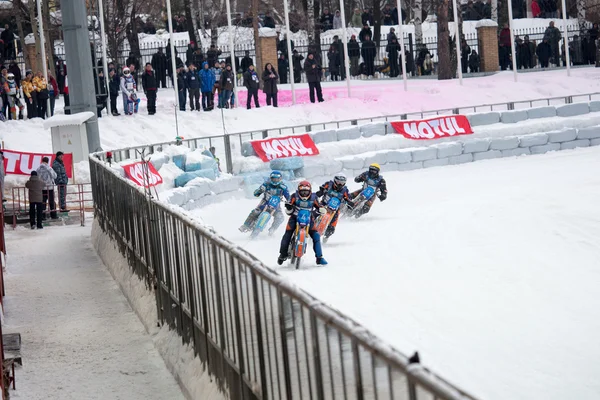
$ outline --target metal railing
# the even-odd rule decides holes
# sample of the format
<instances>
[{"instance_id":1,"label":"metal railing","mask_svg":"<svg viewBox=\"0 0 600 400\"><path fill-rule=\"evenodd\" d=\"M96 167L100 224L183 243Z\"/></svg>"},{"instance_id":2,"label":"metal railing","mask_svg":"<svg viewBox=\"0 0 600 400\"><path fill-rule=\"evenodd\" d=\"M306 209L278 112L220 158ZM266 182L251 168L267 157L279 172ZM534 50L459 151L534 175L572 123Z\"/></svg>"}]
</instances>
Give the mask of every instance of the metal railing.
<instances>
[{"instance_id":1,"label":"metal railing","mask_svg":"<svg viewBox=\"0 0 600 400\"><path fill-rule=\"evenodd\" d=\"M435 116L476 112L503 111L525 109L535 107L569 104L576 102L584 102L596 99L600 100L600 91L586 94L541 98L537 99L460 107L398 114L374 117L314 123L276 128L264 129L187 139L177 142L192 149L202 147L216 147L216 152L218 157L225 160L226 169L227 173L233 173L233 162L236 157L241 157L242 142L256 139L322 130L362 125L370 123L412 119L422 119ZM143 145L121 149L113 150L112 154L114 161L118 162L138 158L138 154L148 155L161 150L164 146L176 144L175 140L166 142ZM104 160L105 154L97 154ZM385 133L393 133L391 130Z\"/></svg>"},{"instance_id":2,"label":"metal railing","mask_svg":"<svg viewBox=\"0 0 600 400\"><path fill-rule=\"evenodd\" d=\"M90 159L90 170L97 218L100 228L115 241L136 275L155 291L159 321L180 334L183 343L191 346L221 390L234 400L241 399L347 399L366 400L375 399L442 400L457 399L474 400L472 396L450 384L419 364L411 364L408 358L377 338L365 328L286 281L253 256L205 226L147 196L138 188L108 168L104 162L92 155Z\"/></svg>"}]
</instances>

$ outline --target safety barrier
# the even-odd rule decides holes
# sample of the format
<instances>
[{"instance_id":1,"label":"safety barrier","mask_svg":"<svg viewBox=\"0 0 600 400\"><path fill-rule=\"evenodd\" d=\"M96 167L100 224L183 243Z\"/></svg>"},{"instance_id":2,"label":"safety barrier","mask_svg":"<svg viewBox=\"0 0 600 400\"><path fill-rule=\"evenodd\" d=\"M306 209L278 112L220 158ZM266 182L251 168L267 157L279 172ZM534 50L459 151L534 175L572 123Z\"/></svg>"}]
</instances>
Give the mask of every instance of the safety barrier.
<instances>
[{"instance_id":1,"label":"safety barrier","mask_svg":"<svg viewBox=\"0 0 600 400\"><path fill-rule=\"evenodd\" d=\"M400 113L391 115L368 118L334 121L261 130L250 131L218 135L130 147L122 149L112 150L111 155L116 162L137 158L141 155L147 155L151 154L167 145L178 143L193 149L201 147L216 147L217 155L225 158L225 168L228 173L233 173L233 158L241 155L242 145L245 141L289 134L311 132L319 130L336 129L373 123L412 119L422 119L439 115L464 114L471 113L520 110L543 106L560 105L600 100L600 93L595 92L586 94L567 96L543 98L513 102L496 103L408 113ZM97 155L105 160L105 153Z\"/></svg>"},{"instance_id":2,"label":"safety barrier","mask_svg":"<svg viewBox=\"0 0 600 400\"><path fill-rule=\"evenodd\" d=\"M209 229L150 197L104 164L105 153L90 155L90 170L97 218L100 228L116 242L136 275L155 291L158 314L161 324L167 324L181 336L182 343L190 345L223 391L232 399L375 399L475 399L392 348L355 322L289 283L248 253Z\"/></svg>"}]
</instances>

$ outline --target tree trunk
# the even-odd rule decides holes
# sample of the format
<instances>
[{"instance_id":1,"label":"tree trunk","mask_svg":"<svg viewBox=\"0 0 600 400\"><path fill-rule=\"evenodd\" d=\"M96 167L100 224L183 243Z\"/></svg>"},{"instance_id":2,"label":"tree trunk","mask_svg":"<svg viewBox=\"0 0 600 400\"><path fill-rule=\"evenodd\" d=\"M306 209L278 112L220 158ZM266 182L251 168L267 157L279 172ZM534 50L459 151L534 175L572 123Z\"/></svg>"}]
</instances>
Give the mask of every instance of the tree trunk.
<instances>
[{"instance_id":1,"label":"tree trunk","mask_svg":"<svg viewBox=\"0 0 600 400\"><path fill-rule=\"evenodd\" d=\"M437 9L437 28L438 44L437 42L438 50L438 80L452 79L453 75L449 48L450 42L448 23L449 0L440 0Z\"/></svg>"},{"instance_id":2,"label":"tree trunk","mask_svg":"<svg viewBox=\"0 0 600 400\"><path fill-rule=\"evenodd\" d=\"M496 22L498 22L498 0L491 0L491 19Z\"/></svg>"},{"instance_id":3,"label":"tree trunk","mask_svg":"<svg viewBox=\"0 0 600 400\"><path fill-rule=\"evenodd\" d=\"M261 45L259 36L258 17L258 10L259 0L252 0L252 24L254 33L255 53L256 63L255 68L258 74L263 69L261 49ZM234 49L231 49L232 57L232 65L235 65L235 53ZM239 99L235 99L239 107Z\"/></svg>"},{"instance_id":4,"label":"tree trunk","mask_svg":"<svg viewBox=\"0 0 600 400\"><path fill-rule=\"evenodd\" d=\"M127 31L127 39L129 43L130 47L130 51L140 60L140 68L141 66L141 55L138 36L136 20L137 10L135 4L131 7L129 27Z\"/></svg>"},{"instance_id":5,"label":"tree trunk","mask_svg":"<svg viewBox=\"0 0 600 400\"><path fill-rule=\"evenodd\" d=\"M25 35L23 27L23 6L21 0L14 0L14 5L13 10L16 21L20 43L22 48L23 58L26 69L31 69L34 67L30 64L29 57L29 53L28 48L25 44Z\"/></svg>"},{"instance_id":6,"label":"tree trunk","mask_svg":"<svg viewBox=\"0 0 600 400\"><path fill-rule=\"evenodd\" d=\"M375 36L371 39L375 42L377 49L379 49L381 36L381 0L373 0L373 21L374 25L373 36Z\"/></svg>"},{"instance_id":7,"label":"tree trunk","mask_svg":"<svg viewBox=\"0 0 600 400\"><path fill-rule=\"evenodd\" d=\"M185 0L184 3L184 7L185 15L187 22L187 27L189 38L190 41L197 42L195 26L196 25L194 21L192 10L192 4L191 4L193 0Z\"/></svg>"},{"instance_id":8,"label":"tree trunk","mask_svg":"<svg viewBox=\"0 0 600 400\"><path fill-rule=\"evenodd\" d=\"M580 34L586 31L586 1L584 0L577 0L577 16Z\"/></svg>"},{"instance_id":9,"label":"tree trunk","mask_svg":"<svg viewBox=\"0 0 600 400\"><path fill-rule=\"evenodd\" d=\"M307 20L307 30L308 42L309 44L314 43L315 37L315 0L307 0L306 4Z\"/></svg>"},{"instance_id":10,"label":"tree trunk","mask_svg":"<svg viewBox=\"0 0 600 400\"><path fill-rule=\"evenodd\" d=\"M51 34L50 25L50 17L49 6L47 2L42 2L42 18L44 29L45 39L46 43L45 50L48 67L48 73L55 77L56 77L54 58L53 56L54 52L54 35Z\"/></svg>"},{"instance_id":11,"label":"tree trunk","mask_svg":"<svg viewBox=\"0 0 600 400\"><path fill-rule=\"evenodd\" d=\"M414 17L413 22L414 20L415 34L415 40L416 48L419 50L423 42L422 19L422 0L414 0L413 11Z\"/></svg>"},{"instance_id":12,"label":"tree trunk","mask_svg":"<svg viewBox=\"0 0 600 400\"><path fill-rule=\"evenodd\" d=\"M32 64L32 69L35 67L34 73L42 70L41 55L41 50L39 36L37 19L36 18L36 4L32 2L28 2L29 15L34 39L35 39L36 63L34 67Z\"/></svg>"}]
</instances>

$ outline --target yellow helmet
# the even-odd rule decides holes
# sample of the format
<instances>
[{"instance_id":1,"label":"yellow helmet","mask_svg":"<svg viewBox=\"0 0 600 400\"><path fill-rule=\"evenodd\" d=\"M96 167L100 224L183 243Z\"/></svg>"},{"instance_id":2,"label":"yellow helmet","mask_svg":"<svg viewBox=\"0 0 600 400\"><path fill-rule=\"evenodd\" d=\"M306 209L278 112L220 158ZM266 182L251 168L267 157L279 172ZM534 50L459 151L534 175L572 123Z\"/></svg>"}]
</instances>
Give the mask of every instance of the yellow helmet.
<instances>
[{"instance_id":1,"label":"yellow helmet","mask_svg":"<svg viewBox=\"0 0 600 400\"><path fill-rule=\"evenodd\" d=\"M380 170L381 169L379 164L375 163L372 163L369 167L369 169L374 168L372 169L377 169L379 172Z\"/></svg>"}]
</instances>

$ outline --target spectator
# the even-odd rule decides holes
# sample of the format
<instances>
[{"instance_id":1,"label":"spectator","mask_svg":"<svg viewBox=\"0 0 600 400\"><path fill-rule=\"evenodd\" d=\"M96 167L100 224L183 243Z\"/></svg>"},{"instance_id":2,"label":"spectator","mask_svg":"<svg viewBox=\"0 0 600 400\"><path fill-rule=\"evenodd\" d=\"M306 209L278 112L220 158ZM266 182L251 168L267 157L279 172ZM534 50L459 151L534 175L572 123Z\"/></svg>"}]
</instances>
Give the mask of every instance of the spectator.
<instances>
[{"instance_id":1,"label":"spectator","mask_svg":"<svg viewBox=\"0 0 600 400\"><path fill-rule=\"evenodd\" d=\"M288 53L287 44L287 35L284 35L281 41L280 39L277 45L277 49L280 53L284 54L287 58ZM295 48L294 40L290 40L290 43L292 51L293 52Z\"/></svg>"},{"instance_id":2,"label":"spectator","mask_svg":"<svg viewBox=\"0 0 600 400\"><path fill-rule=\"evenodd\" d=\"M355 76L359 75L358 70L360 55L360 48L359 44L356 39L356 35L353 34L347 45L350 62L350 72L351 76Z\"/></svg>"},{"instance_id":3,"label":"spectator","mask_svg":"<svg viewBox=\"0 0 600 400\"><path fill-rule=\"evenodd\" d=\"M56 174L55 182L58 186L59 198L59 205L61 211L67 211L66 204L66 195L67 193L66 186L68 183L68 178L65 167L63 158L64 154L62 151L57 151L55 159L52 165L52 168Z\"/></svg>"},{"instance_id":4,"label":"spectator","mask_svg":"<svg viewBox=\"0 0 600 400\"><path fill-rule=\"evenodd\" d=\"M320 20L321 28L322 26L322 31L325 32L332 29L333 27L333 15L331 14L330 13L328 8L324 8L323 13L321 16Z\"/></svg>"},{"instance_id":5,"label":"spectator","mask_svg":"<svg viewBox=\"0 0 600 400\"><path fill-rule=\"evenodd\" d=\"M362 26L373 26L373 17L371 12L369 9L365 9L363 13L361 14Z\"/></svg>"},{"instance_id":6,"label":"spectator","mask_svg":"<svg viewBox=\"0 0 600 400\"><path fill-rule=\"evenodd\" d=\"M362 30L360 31L359 36L359 40L361 43L364 42L366 37L368 36L369 38L369 40L372 36L372 32L369 26L368 25L364 25Z\"/></svg>"},{"instance_id":7,"label":"spectator","mask_svg":"<svg viewBox=\"0 0 600 400\"><path fill-rule=\"evenodd\" d=\"M202 49L198 48L197 47L191 56L191 60L190 63L192 63L197 66L202 64L205 60L204 61L204 56L202 52ZM177 65L181 65L183 64L180 59L176 64ZM189 63L188 66L189 68Z\"/></svg>"},{"instance_id":8,"label":"spectator","mask_svg":"<svg viewBox=\"0 0 600 400\"><path fill-rule=\"evenodd\" d=\"M95 90L97 106L97 117L100 118L102 117L102 109L106 108L107 96L105 79L103 70L99 70L97 78L98 79L94 79Z\"/></svg>"},{"instance_id":9,"label":"spectator","mask_svg":"<svg viewBox=\"0 0 600 400\"><path fill-rule=\"evenodd\" d=\"M491 0L486 0L486 3L484 4L483 11L483 17L486 19L491 19L491 13L492 15L491 6Z\"/></svg>"},{"instance_id":10,"label":"spectator","mask_svg":"<svg viewBox=\"0 0 600 400\"><path fill-rule=\"evenodd\" d=\"M550 21L549 25L544 34L544 41L547 41L551 48L551 59L553 64L559 66L560 62L559 49L559 43L562 37L560 30L554 26L554 21Z\"/></svg>"},{"instance_id":11,"label":"spectator","mask_svg":"<svg viewBox=\"0 0 600 400\"><path fill-rule=\"evenodd\" d=\"M345 80L346 78L345 61L345 50L343 44L339 39L337 35L333 37L333 43L332 45L336 48L337 58L338 67L340 72L341 80Z\"/></svg>"},{"instance_id":12,"label":"spectator","mask_svg":"<svg viewBox=\"0 0 600 400\"><path fill-rule=\"evenodd\" d=\"M138 72L136 72L140 70L140 63L139 59L135 56L133 52L130 52L125 64L126 67L127 65L130 69L130 72L137 86L138 82Z\"/></svg>"},{"instance_id":13,"label":"spectator","mask_svg":"<svg viewBox=\"0 0 600 400\"><path fill-rule=\"evenodd\" d=\"M546 39L545 39L537 46L536 53L541 66L541 68L548 68L549 64L549 61L552 54L552 50L550 45Z\"/></svg>"},{"instance_id":14,"label":"spectator","mask_svg":"<svg viewBox=\"0 0 600 400\"><path fill-rule=\"evenodd\" d=\"M216 161L219 172L221 172L220 161L218 157L216 155L216 148L213 146L212 145L209 149L209 151L212 155L212 156L215 160Z\"/></svg>"},{"instance_id":15,"label":"spectator","mask_svg":"<svg viewBox=\"0 0 600 400\"><path fill-rule=\"evenodd\" d=\"M333 43L332 43L329 48L327 56L329 63L329 70L331 77L331 81L338 81L340 74L340 55L338 51L338 47Z\"/></svg>"},{"instance_id":16,"label":"spectator","mask_svg":"<svg viewBox=\"0 0 600 400\"><path fill-rule=\"evenodd\" d=\"M54 193L55 180L57 176L56 172L48 165L49 161L49 157L43 157L40 165L37 169L37 173L40 179L44 183L43 198L42 200L43 204L43 208L44 212L46 211L48 202L50 207L50 215L52 219L58 219L56 211L56 207ZM44 215L44 220L46 217Z\"/></svg>"},{"instance_id":17,"label":"spectator","mask_svg":"<svg viewBox=\"0 0 600 400\"><path fill-rule=\"evenodd\" d=\"M359 9L355 7L352 17L351 16L350 26L354 28L359 28L363 26L363 24L361 14Z\"/></svg>"},{"instance_id":18,"label":"spectator","mask_svg":"<svg viewBox=\"0 0 600 400\"><path fill-rule=\"evenodd\" d=\"M474 5L474 9L477 16L477 20L484 19L485 17L485 10L484 12L485 6L482 0L477 0Z\"/></svg>"},{"instance_id":19,"label":"spectator","mask_svg":"<svg viewBox=\"0 0 600 400\"><path fill-rule=\"evenodd\" d=\"M55 103L56 99L58 99L60 94L57 81L56 80L53 75L49 74L48 73L49 86L50 112L50 116L54 116L55 107Z\"/></svg>"},{"instance_id":20,"label":"spectator","mask_svg":"<svg viewBox=\"0 0 600 400\"><path fill-rule=\"evenodd\" d=\"M480 62L480 58L476 50L472 50L470 55L468 65L469 63L469 68L471 73L475 73L479 72Z\"/></svg>"},{"instance_id":21,"label":"spectator","mask_svg":"<svg viewBox=\"0 0 600 400\"><path fill-rule=\"evenodd\" d=\"M342 29L344 25L344 24L341 18L340 11L338 10L336 10L333 19L333 29Z\"/></svg>"},{"instance_id":22,"label":"spectator","mask_svg":"<svg viewBox=\"0 0 600 400\"><path fill-rule=\"evenodd\" d=\"M65 76L65 85L63 91L64 107L64 111L65 115L69 115L71 114L70 107L69 91L68 82L68 76L69 75Z\"/></svg>"},{"instance_id":23,"label":"spectator","mask_svg":"<svg viewBox=\"0 0 600 400\"><path fill-rule=\"evenodd\" d=\"M394 22L392 16L392 10L389 4L385 4L384 8L382 11L382 25L387 26L392 26Z\"/></svg>"},{"instance_id":24,"label":"spectator","mask_svg":"<svg viewBox=\"0 0 600 400\"><path fill-rule=\"evenodd\" d=\"M387 54L388 52L388 58L390 70L390 77L393 78L398 77L400 73L399 70L399 63L398 65L399 58L400 46L395 37L392 37L391 41L387 44L386 49Z\"/></svg>"},{"instance_id":25,"label":"spectator","mask_svg":"<svg viewBox=\"0 0 600 400\"><path fill-rule=\"evenodd\" d=\"M37 116L43 119L46 118L48 98L49 98L49 92L47 86L47 82L43 75L42 71L38 71L37 75L33 80L33 85L37 94Z\"/></svg>"},{"instance_id":26,"label":"spectator","mask_svg":"<svg viewBox=\"0 0 600 400\"><path fill-rule=\"evenodd\" d=\"M321 78L321 66L317 64L317 62L312 52L310 52L304 64L304 68L309 86L309 91L310 99L311 103L315 103L315 90L317 95L317 99L320 103L324 101L322 95L322 90L320 82Z\"/></svg>"},{"instance_id":27,"label":"spectator","mask_svg":"<svg viewBox=\"0 0 600 400\"><path fill-rule=\"evenodd\" d=\"M166 74L169 78L170 79L172 84L173 84L173 72L172 70L173 66L171 50L171 42L169 38L166 48ZM176 62L175 60L175 65L179 64L178 63L178 54L177 47L173 46ZM180 59L179 62L181 62Z\"/></svg>"},{"instance_id":28,"label":"spectator","mask_svg":"<svg viewBox=\"0 0 600 400\"><path fill-rule=\"evenodd\" d=\"M301 81L301 76L303 69L302 64L302 60L304 60L304 56L300 55L297 50L293 50L293 57L292 62L293 60L294 78L294 82L296 83L300 83Z\"/></svg>"},{"instance_id":29,"label":"spectator","mask_svg":"<svg viewBox=\"0 0 600 400\"><path fill-rule=\"evenodd\" d=\"M278 60L278 62L279 80L281 84L287 84L288 82L288 68L289 64L284 54L280 54Z\"/></svg>"},{"instance_id":30,"label":"spectator","mask_svg":"<svg viewBox=\"0 0 600 400\"><path fill-rule=\"evenodd\" d=\"M530 41L529 36L525 34L524 39L524 46L526 46L529 57L528 64L529 68L534 68L536 65L536 60L535 62L536 54L536 47L534 43Z\"/></svg>"},{"instance_id":31,"label":"spectator","mask_svg":"<svg viewBox=\"0 0 600 400\"><path fill-rule=\"evenodd\" d=\"M57 81L58 83L60 94L64 94L65 80L67 72L67 68L62 59L59 59L56 64Z\"/></svg>"},{"instance_id":32,"label":"spectator","mask_svg":"<svg viewBox=\"0 0 600 400\"><path fill-rule=\"evenodd\" d=\"M157 83L160 82L160 87L166 88L167 57L163 52L162 47L159 47L157 53L154 54L151 61L151 65L156 75Z\"/></svg>"},{"instance_id":33,"label":"spectator","mask_svg":"<svg viewBox=\"0 0 600 400\"><path fill-rule=\"evenodd\" d=\"M265 16L263 22L263 27L274 29L275 29L275 21L270 12L266 11Z\"/></svg>"},{"instance_id":34,"label":"spectator","mask_svg":"<svg viewBox=\"0 0 600 400\"><path fill-rule=\"evenodd\" d=\"M186 61L185 65L189 67L189 65L192 61L193 63L192 59L193 55L197 49L196 45L194 41L191 41L188 45L188 47L186 51Z\"/></svg>"},{"instance_id":35,"label":"spectator","mask_svg":"<svg viewBox=\"0 0 600 400\"><path fill-rule=\"evenodd\" d=\"M221 50L217 49L215 45L211 44L210 48L207 52L206 55L207 61L209 65L214 65L214 64L218 59L219 55L221 54Z\"/></svg>"},{"instance_id":36,"label":"spectator","mask_svg":"<svg viewBox=\"0 0 600 400\"><path fill-rule=\"evenodd\" d=\"M510 47L511 43L511 41L510 30L508 24L504 24L504 26L500 33L499 40L499 44L506 47Z\"/></svg>"},{"instance_id":37,"label":"spectator","mask_svg":"<svg viewBox=\"0 0 600 400\"><path fill-rule=\"evenodd\" d=\"M466 7L464 16L464 20L471 21L475 21L480 19L480 17L476 10L475 6L472 1L473 0L468 0Z\"/></svg>"},{"instance_id":38,"label":"spectator","mask_svg":"<svg viewBox=\"0 0 600 400\"><path fill-rule=\"evenodd\" d=\"M16 85L20 87L22 78L21 70L15 61L11 62L8 69L8 73L12 73L14 76L14 78Z\"/></svg>"},{"instance_id":39,"label":"spectator","mask_svg":"<svg viewBox=\"0 0 600 400\"><path fill-rule=\"evenodd\" d=\"M222 71L221 75L221 79L220 86L223 92L222 96L220 99L221 105L220 103L220 108L229 108L229 101L232 95L234 86L234 81L235 77L233 72L231 64L227 64L225 70Z\"/></svg>"},{"instance_id":40,"label":"spectator","mask_svg":"<svg viewBox=\"0 0 600 400\"><path fill-rule=\"evenodd\" d=\"M372 77L374 74L374 62L376 54L376 47L374 42L372 41L370 36L366 35L363 43L362 44L361 54L365 65L365 73L368 77Z\"/></svg>"},{"instance_id":41,"label":"spectator","mask_svg":"<svg viewBox=\"0 0 600 400\"><path fill-rule=\"evenodd\" d=\"M541 15L541 10L537 0L532 0L531 3L531 9L533 18L539 18Z\"/></svg>"},{"instance_id":42,"label":"spectator","mask_svg":"<svg viewBox=\"0 0 600 400\"><path fill-rule=\"evenodd\" d=\"M177 79L178 91L179 107L180 111L186 111L186 98L187 100L186 92L185 73L184 66L185 65L181 64L177 66Z\"/></svg>"},{"instance_id":43,"label":"spectator","mask_svg":"<svg viewBox=\"0 0 600 400\"><path fill-rule=\"evenodd\" d=\"M209 111L213 110L214 106L214 101L213 90L216 79L214 71L210 69L208 63L204 62L202 65L202 69L199 74L200 75L202 98L202 106L204 111Z\"/></svg>"},{"instance_id":44,"label":"spectator","mask_svg":"<svg viewBox=\"0 0 600 400\"><path fill-rule=\"evenodd\" d=\"M195 64L191 63L189 67L189 70L186 75L186 87L188 91L190 102L190 107L191 111L200 111L200 83L198 73Z\"/></svg>"},{"instance_id":45,"label":"spectator","mask_svg":"<svg viewBox=\"0 0 600 400\"><path fill-rule=\"evenodd\" d=\"M245 52L245 56L242 58L241 63L241 67L243 72L246 72L249 68L250 65L253 65L253 61L249 54L251 53L247 50Z\"/></svg>"},{"instance_id":46,"label":"spectator","mask_svg":"<svg viewBox=\"0 0 600 400\"><path fill-rule=\"evenodd\" d=\"M30 210L29 211L31 229L43 229L42 221L43 217L43 192L45 187L43 182L39 178L37 171L31 171L31 178L26 182L25 187L28 189L29 195Z\"/></svg>"},{"instance_id":47,"label":"spectator","mask_svg":"<svg viewBox=\"0 0 600 400\"><path fill-rule=\"evenodd\" d=\"M471 49L469 45L467 43L465 39L461 39L461 62L462 70L463 74L468 72L468 68L469 54L471 53Z\"/></svg>"},{"instance_id":48,"label":"spectator","mask_svg":"<svg viewBox=\"0 0 600 400\"><path fill-rule=\"evenodd\" d=\"M395 33L395 28L390 28L390 30L387 36L387 42L389 43L393 40L391 39L396 39L396 42L398 42L398 39Z\"/></svg>"},{"instance_id":49,"label":"spectator","mask_svg":"<svg viewBox=\"0 0 600 400\"><path fill-rule=\"evenodd\" d=\"M145 94L147 98L147 110L149 115L154 115L156 112L157 85L158 84L155 73L152 69L151 63L146 63L145 70L142 76L142 86Z\"/></svg>"},{"instance_id":50,"label":"spectator","mask_svg":"<svg viewBox=\"0 0 600 400\"><path fill-rule=\"evenodd\" d=\"M109 69L109 94L111 107L111 111L113 116L119 116L117 105L117 100L119 93L120 80L118 75L114 69Z\"/></svg>"},{"instance_id":51,"label":"spectator","mask_svg":"<svg viewBox=\"0 0 600 400\"><path fill-rule=\"evenodd\" d=\"M13 32L9 24L5 24L4 31L0 35L0 39L4 42L4 47L3 58L7 60L15 60L14 43L15 37Z\"/></svg>"},{"instance_id":52,"label":"spectator","mask_svg":"<svg viewBox=\"0 0 600 400\"><path fill-rule=\"evenodd\" d=\"M251 64L248 69L244 74L244 85L247 89L247 109L251 109L251 102L252 98L254 99L255 107L258 108L260 107L258 99L258 91L260 82L258 75L254 69L254 65Z\"/></svg>"},{"instance_id":53,"label":"spectator","mask_svg":"<svg viewBox=\"0 0 600 400\"><path fill-rule=\"evenodd\" d=\"M425 56L423 64L423 75L431 75L433 72L434 67L433 62L433 61L430 54L428 52Z\"/></svg>"},{"instance_id":54,"label":"spectator","mask_svg":"<svg viewBox=\"0 0 600 400\"><path fill-rule=\"evenodd\" d=\"M212 69L215 75L215 83L213 86L213 95L217 94L217 106L220 107L222 94L222 91L220 86L221 76L223 69L220 63L218 62L217 61Z\"/></svg>"},{"instance_id":55,"label":"spectator","mask_svg":"<svg viewBox=\"0 0 600 400\"><path fill-rule=\"evenodd\" d=\"M37 118L37 93L33 87L33 74L31 70L26 71L26 76L22 83L22 87L26 102L27 112L27 119Z\"/></svg>"},{"instance_id":56,"label":"spectator","mask_svg":"<svg viewBox=\"0 0 600 400\"><path fill-rule=\"evenodd\" d=\"M592 28L588 32L588 42L586 52L587 50L587 56L589 63L594 64L596 63L596 41L598 40L599 32L599 28L597 23L594 23Z\"/></svg>"},{"instance_id":57,"label":"spectator","mask_svg":"<svg viewBox=\"0 0 600 400\"><path fill-rule=\"evenodd\" d=\"M570 60L573 65L584 65L584 53L581 39L580 39L579 35L574 35L573 40L569 43L569 47L571 59Z\"/></svg>"},{"instance_id":58,"label":"spectator","mask_svg":"<svg viewBox=\"0 0 600 400\"><path fill-rule=\"evenodd\" d=\"M265 93L267 106L270 106L272 101L274 107L278 107L277 100L277 91L278 93L277 84L278 75L271 63L267 63L264 71L262 76L263 82L263 92Z\"/></svg>"}]
</instances>

